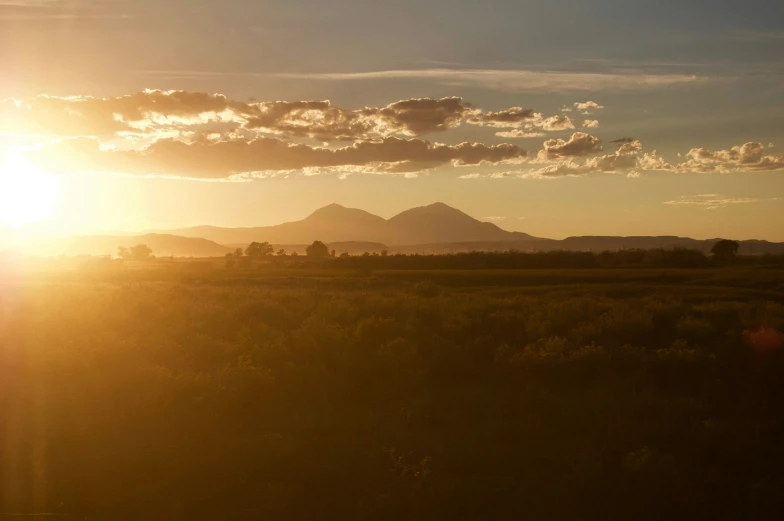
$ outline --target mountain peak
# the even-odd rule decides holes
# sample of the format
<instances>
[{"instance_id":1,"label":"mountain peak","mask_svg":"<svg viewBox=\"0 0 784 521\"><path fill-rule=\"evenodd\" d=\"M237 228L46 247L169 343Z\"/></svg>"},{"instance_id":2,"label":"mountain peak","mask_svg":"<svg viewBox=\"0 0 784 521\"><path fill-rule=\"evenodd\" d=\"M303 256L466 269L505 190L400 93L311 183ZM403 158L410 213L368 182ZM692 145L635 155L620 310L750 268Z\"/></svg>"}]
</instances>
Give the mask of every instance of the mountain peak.
<instances>
[{"instance_id":1,"label":"mountain peak","mask_svg":"<svg viewBox=\"0 0 784 521\"><path fill-rule=\"evenodd\" d=\"M305 221L315 223L319 222L324 223L340 223L340 226L358 225L373 226L373 225L380 226L386 221L380 217L360 209L348 208L338 204L334 203L317 210L305 219Z\"/></svg>"},{"instance_id":2,"label":"mountain peak","mask_svg":"<svg viewBox=\"0 0 784 521\"><path fill-rule=\"evenodd\" d=\"M413 208L401 213L404 214L427 214L431 215L436 214L445 214L466 215L465 213L442 202L437 202L429 205Z\"/></svg>"},{"instance_id":3,"label":"mountain peak","mask_svg":"<svg viewBox=\"0 0 784 521\"><path fill-rule=\"evenodd\" d=\"M317 210L307 217L307 219L335 219L346 218L355 215L368 213L358 209L348 208L336 203L332 203Z\"/></svg>"},{"instance_id":4,"label":"mountain peak","mask_svg":"<svg viewBox=\"0 0 784 521\"><path fill-rule=\"evenodd\" d=\"M314 211L310 216L311 217L318 214L329 214L338 213L349 209L337 203L333 203L328 205L327 205Z\"/></svg>"}]
</instances>

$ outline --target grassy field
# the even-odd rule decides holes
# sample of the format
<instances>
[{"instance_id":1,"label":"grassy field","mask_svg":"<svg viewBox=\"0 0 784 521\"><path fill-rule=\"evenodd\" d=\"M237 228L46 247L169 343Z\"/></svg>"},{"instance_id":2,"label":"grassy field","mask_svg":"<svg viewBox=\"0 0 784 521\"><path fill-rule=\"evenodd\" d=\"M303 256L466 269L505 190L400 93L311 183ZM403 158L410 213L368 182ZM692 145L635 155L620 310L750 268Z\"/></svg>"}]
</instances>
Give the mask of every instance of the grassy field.
<instances>
[{"instance_id":1,"label":"grassy field","mask_svg":"<svg viewBox=\"0 0 784 521\"><path fill-rule=\"evenodd\" d=\"M17 515L47 513L94 520L143 519L557 520L784 519L784 344L784 271L763 268L414 271L299 269L225 269L208 262L94 265L72 270L5 270L0 282L0 513Z\"/></svg>"}]
</instances>

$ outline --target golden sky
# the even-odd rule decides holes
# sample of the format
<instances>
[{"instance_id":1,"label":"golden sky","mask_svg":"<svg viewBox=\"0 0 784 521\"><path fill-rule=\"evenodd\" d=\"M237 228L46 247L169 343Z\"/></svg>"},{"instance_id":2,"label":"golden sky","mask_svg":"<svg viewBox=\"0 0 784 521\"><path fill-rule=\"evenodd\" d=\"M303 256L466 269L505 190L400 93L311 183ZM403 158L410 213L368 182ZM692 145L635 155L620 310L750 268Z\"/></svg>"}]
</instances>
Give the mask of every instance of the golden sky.
<instances>
[{"instance_id":1,"label":"golden sky","mask_svg":"<svg viewBox=\"0 0 784 521\"><path fill-rule=\"evenodd\" d=\"M388 217L406 208L441 201L505 228L553 238L577 235L671 235L784 240L784 107L782 70L775 60L784 45L784 31L762 18L728 8L719 14L697 6L681 6L679 19L639 4L626 14L614 0L599 0L589 12L580 2L449 2L382 4L291 2L0 1L0 193L1 227L55 233L166 229L192 225L255 226L299 219L332 201ZM756 14L781 15L779 7L761 1Z\"/></svg>"}]
</instances>

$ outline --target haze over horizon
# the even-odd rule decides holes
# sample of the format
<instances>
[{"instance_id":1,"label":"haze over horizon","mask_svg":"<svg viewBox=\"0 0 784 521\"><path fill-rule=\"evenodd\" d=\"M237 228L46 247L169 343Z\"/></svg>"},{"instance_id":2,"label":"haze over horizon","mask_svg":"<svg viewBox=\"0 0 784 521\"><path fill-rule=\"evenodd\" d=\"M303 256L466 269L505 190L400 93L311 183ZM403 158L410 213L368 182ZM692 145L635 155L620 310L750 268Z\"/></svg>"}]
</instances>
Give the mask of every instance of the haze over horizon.
<instances>
[{"instance_id":1,"label":"haze over horizon","mask_svg":"<svg viewBox=\"0 0 784 521\"><path fill-rule=\"evenodd\" d=\"M0 218L3 228L61 234L178 229L190 226L254 227L296 221L331 203L361 209L387 219L407 209L439 201L507 230L556 239L583 235L717 237L784 241L784 97L782 6L765 0L720 6L706 0L623 3L616 0L491 2L331 2L328 10L313 2L82 0L2 0L0 12Z\"/></svg>"}]
</instances>

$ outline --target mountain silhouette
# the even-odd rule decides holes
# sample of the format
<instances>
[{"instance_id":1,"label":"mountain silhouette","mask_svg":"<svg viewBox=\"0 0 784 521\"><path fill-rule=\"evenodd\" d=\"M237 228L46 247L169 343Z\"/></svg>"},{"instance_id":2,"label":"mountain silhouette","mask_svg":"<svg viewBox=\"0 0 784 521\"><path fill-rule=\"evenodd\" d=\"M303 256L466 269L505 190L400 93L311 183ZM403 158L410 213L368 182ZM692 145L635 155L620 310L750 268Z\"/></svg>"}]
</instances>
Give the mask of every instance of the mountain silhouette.
<instances>
[{"instance_id":1,"label":"mountain silhouette","mask_svg":"<svg viewBox=\"0 0 784 521\"><path fill-rule=\"evenodd\" d=\"M319 239L325 242L350 242L359 241L380 243L392 245L412 245L424 243L490 241L513 241L533 238L525 233L506 231L491 223L483 222L443 203L436 203L431 205L407 210L388 220L360 209L347 208L337 204L331 204L315 211L303 220L265 227L243 228L224 228L209 226L201 226L164 232L187 237L200 237L224 244L245 244L255 241L265 241L275 244L307 244Z\"/></svg>"},{"instance_id":2,"label":"mountain silhouette","mask_svg":"<svg viewBox=\"0 0 784 521\"><path fill-rule=\"evenodd\" d=\"M533 237L525 233L505 231L494 224L478 220L459 210L442 203L409 209L387 220L365 211L331 204L315 211L303 220L273 226L246 228L228 228L204 226L161 232L177 236L206 239L219 245L243 246L255 241L266 241L290 251L304 251L304 246L317 240L336 245L335 251L378 251L385 249L395 252L421 252L442 253L476 251L503 251L514 249L521 251L543 251L562 250L599 252L627 249L686 248L708 252L719 239L700 240L674 236L645 236L629 237L607 236L579 236L558 240ZM742 254L784 254L784 243L750 240L740 242ZM208 251L199 245L198 251Z\"/></svg>"},{"instance_id":3,"label":"mountain silhouette","mask_svg":"<svg viewBox=\"0 0 784 521\"><path fill-rule=\"evenodd\" d=\"M385 242L398 245L452 242L502 241L512 241L532 238L529 234L505 231L494 224L477 220L462 212L443 203L435 203L430 205L411 209L398 214L387 221L387 237Z\"/></svg>"}]
</instances>

